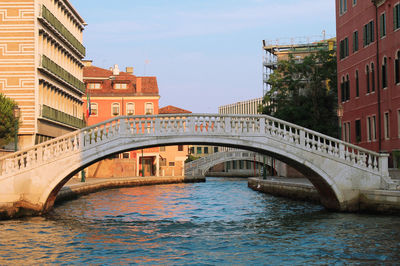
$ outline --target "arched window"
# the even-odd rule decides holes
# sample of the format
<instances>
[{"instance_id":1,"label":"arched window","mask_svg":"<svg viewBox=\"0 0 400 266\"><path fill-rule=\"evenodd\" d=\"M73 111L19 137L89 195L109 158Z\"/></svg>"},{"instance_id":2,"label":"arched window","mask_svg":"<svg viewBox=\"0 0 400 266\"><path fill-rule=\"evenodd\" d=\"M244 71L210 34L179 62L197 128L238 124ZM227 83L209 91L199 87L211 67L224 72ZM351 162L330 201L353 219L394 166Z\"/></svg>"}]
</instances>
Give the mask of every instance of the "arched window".
<instances>
[{"instance_id":1,"label":"arched window","mask_svg":"<svg viewBox=\"0 0 400 266\"><path fill-rule=\"evenodd\" d=\"M112 108L111 112L112 110L112 115L115 116L121 115L120 114L120 104L118 103L112 103Z\"/></svg>"},{"instance_id":2,"label":"arched window","mask_svg":"<svg viewBox=\"0 0 400 266\"><path fill-rule=\"evenodd\" d=\"M386 88L387 86L387 58L385 57L383 58L382 71L382 88Z\"/></svg>"},{"instance_id":3,"label":"arched window","mask_svg":"<svg viewBox=\"0 0 400 266\"><path fill-rule=\"evenodd\" d=\"M371 63L371 92L374 92L375 90L375 76L374 63Z\"/></svg>"},{"instance_id":4,"label":"arched window","mask_svg":"<svg viewBox=\"0 0 400 266\"><path fill-rule=\"evenodd\" d=\"M126 104L126 111L127 115L134 115L135 113L135 104L131 102L130 102Z\"/></svg>"},{"instance_id":5,"label":"arched window","mask_svg":"<svg viewBox=\"0 0 400 266\"><path fill-rule=\"evenodd\" d=\"M397 51L395 62L394 61L395 67L395 84L399 84L400 82L400 51Z\"/></svg>"},{"instance_id":6,"label":"arched window","mask_svg":"<svg viewBox=\"0 0 400 266\"><path fill-rule=\"evenodd\" d=\"M359 77L358 70L356 70L355 73L356 91L356 97L359 97Z\"/></svg>"},{"instance_id":7,"label":"arched window","mask_svg":"<svg viewBox=\"0 0 400 266\"><path fill-rule=\"evenodd\" d=\"M345 89L346 87L345 94L345 98L346 102L348 100L350 100L350 81L348 73L346 76Z\"/></svg>"},{"instance_id":8,"label":"arched window","mask_svg":"<svg viewBox=\"0 0 400 266\"><path fill-rule=\"evenodd\" d=\"M97 116L98 114L98 104L93 102L91 102L90 105L90 115L93 116Z\"/></svg>"},{"instance_id":9,"label":"arched window","mask_svg":"<svg viewBox=\"0 0 400 266\"><path fill-rule=\"evenodd\" d=\"M369 67L370 66L366 65L366 82L367 94L370 93L370 83L369 79L370 81L369 76Z\"/></svg>"},{"instance_id":10,"label":"arched window","mask_svg":"<svg viewBox=\"0 0 400 266\"><path fill-rule=\"evenodd\" d=\"M155 112L154 111L153 103L149 102L151 103L146 103L145 106L145 114L147 115L151 115Z\"/></svg>"}]
</instances>

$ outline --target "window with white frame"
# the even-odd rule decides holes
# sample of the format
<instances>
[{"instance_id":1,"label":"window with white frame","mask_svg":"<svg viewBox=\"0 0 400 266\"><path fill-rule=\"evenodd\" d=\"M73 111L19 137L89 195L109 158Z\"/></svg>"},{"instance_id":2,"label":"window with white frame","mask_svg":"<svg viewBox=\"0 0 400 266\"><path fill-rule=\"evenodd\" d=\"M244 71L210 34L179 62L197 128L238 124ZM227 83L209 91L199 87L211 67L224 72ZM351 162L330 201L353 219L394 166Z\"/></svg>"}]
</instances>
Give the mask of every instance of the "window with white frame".
<instances>
[{"instance_id":1,"label":"window with white frame","mask_svg":"<svg viewBox=\"0 0 400 266\"><path fill-rule=\"evenodd\" d=\"M99 115L98 114L98 104L93 102L91 103L90 104L90 115L95 116Z\"/></svg>"},{"instance_id":2,"label":"window with white frame","mask_svg":"<svg viewBox=\"0 0 400 266\"><path fill-rule=\"evenodd\" d=\"M97 82L98 83L88 83L88 89L100 89L101 88L101 84Z\"/></svg>"},{"instance_id":3,"label":"window with white frame","mask_svg":"<svg viewBox=\"0 0 400 266\"><path fill-rule=\"evenodd\" d=\"M397 115L398 129L398 136L400 139L400 109L398 110L397 111Z\"/></svg>"},{"instance_id":4,"label":"window with white frame","mask_svg":"<svg viewBox=\"0 0 400 266\"><path fill-rule=\"evenodd\" d=\"M114 85L114 89L127 89L127 84L125 83L115 83Z\"/></svg>"},{"instance_id":5,"label":"window with white frame","mask_svg":"<svg viewBox=\"0 0 400 266\"><path fill-rule=\"evenodd\" d=\"M368 141L372 141L376 140L376 116L370 116L368 117L367 118L367 139Z\"/></svg>"},{"instance_id":6,"label":"window with white frame","mask_svg":"<svg viewBox=\"0 0 400 266\"><path fill-rule=\"evenodd\" d=\"M145 114L148 115L152 115L154 112L154 108L153 103L145 103Z\"/></svg>"},{"instance_id":7,"label":"window with white frame","mask_svg":"<svg viewBox=\"0 0 400 266\"><path fill-rule=\"evenodd\" d=\"M127 115L134 115L135 113L135 104L131 102L130 102L126 104L126 111Z\"/></svg>"},{"instance_id":8,"label":"window with white frame","mask_svg":"<svg viewBox=\"0 0 400 266\"><path fill-rule=\"evenodd\" d=\"M390 113L386 112L384 114L384 135L385 139L389 139L390 137L390 127L389 114Z\"/></svg>"},{"instance_id":9,"label":"window with white frame","mask_svg":"<svg viewBox=\"0 0 400 266\"><path fill-rule=\"evenodd\" d=\"M350 142L350 122L346 122L344 123L343 124L343 137L344 141L349 142Z\"/></svg>"},{"instance_id":10,"label":"window with white frame","mask_svg":"<svg viewBox=\"0 0 400 266\"><path fill-rule=\"evenodd\" d=\"M113 116L117 116L120 115L120 104L118 103L112 103L112 114Z\"/></svg>"}]
</instances>

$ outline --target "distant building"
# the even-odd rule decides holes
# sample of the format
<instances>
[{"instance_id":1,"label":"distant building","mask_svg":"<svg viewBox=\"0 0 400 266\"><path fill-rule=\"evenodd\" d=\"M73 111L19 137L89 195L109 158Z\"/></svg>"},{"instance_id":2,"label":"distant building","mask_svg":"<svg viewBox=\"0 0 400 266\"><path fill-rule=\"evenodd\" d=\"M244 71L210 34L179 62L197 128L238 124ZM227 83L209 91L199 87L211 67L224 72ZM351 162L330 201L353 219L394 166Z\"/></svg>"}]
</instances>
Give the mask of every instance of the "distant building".
<instances>
[{"instance_id":1,"label":"distant building","mask_svg":"<svg viewBox=\"0 0 400 266\"><path fill-rule=\"evenodd\" d=\"M88 125L93 125L111 118L124 115L149 115L158 114L159 91L156 77L140 77L133 74L133 67L127 67L125 72L119 70L118 64L109 69L93 66L91 60L85 60L84 75L87 95L84 97L85 109L91 113L87 118ZM100 177L104 177L98 175L115 176L160 176L160 158L159 147L133 151L128 151L116 156L119 160L100 162L89 168L89 176ZM102 164L104 167L99 170Z\"/></svg>"},{"instance_id":2,"label":"distant building","mask_svg":"<svg viewBox=\"0 0 400 266\"><path fill-rule=\"evenodd\" d=\"M263 98L256 98L250 100L242 101L218 107L218 113L221 114L260 114L259 109L259 108L262 104L262 102Z\"/></svg>"},{"instance_id":3,"label":"distant building","mask_svg":"<svg viewBox=\"0 0 400 266\"><path fill-rule=\"evenodd\" d=\"M389 164L396 167L400 167L400 2L396 0L365 1L355 0L336 0L336 22L337 36L340 47L337 57L338 63L338 96L339 106L343 107L343 116L341 120L342 139L378 152L388 152L390 156Z\"/></svg>"},{"instance_id":4,"label":"distant building","mask_svg":"<svg viewBox=\"0 0 400 266\"><path fill-rule=\"evenodd\" d=\"M268 82L269 77L277 67L279 61L286 60L291 56L296 60L303 60L307 56L314 54L321 50L336 50L336 38L332 38L325 40L321 40L320 36L316 37L310 38L292 38L288 40L284 39L280 39L272 41L263 40L263 49L265 53L263 63L263 96L270 88Z\"/></svg>"},{"instance_id":5,"label":"distant building","mask_svg":"<svg viewBox=\"0 0 400 266\"><path fill-rule=\"evenodd\" d=\"M160 174L163 176L177 176L184 175L184 163L188 156L189 152L189 145L175 145L173 146L166 146L160 147ZM159 114L168 114L172 115L174 114L179 115L183 115L192 113L193 112L173 106L169 105L159 109Z\"/></svg>"},{"instance_id":6,"label":"distant building","mask_svg":"<svg viewBox=\"0 0 400 266\"><path fill-rule=\"evenodd\" d=\"M86 23L68 0L49 1L35 0L22 0L20 1L0 1L0 8L0 35L0 62L1 66L0 79L0 92L16 101L21 112L21 125L18 133L20 149L34 145L55 137L74 131L84 126L82 97L85 92L85 87L82 81L83 65L81 61L85 54L85 48L82 44L82 33Z\"/></svg>"}]
</instances>

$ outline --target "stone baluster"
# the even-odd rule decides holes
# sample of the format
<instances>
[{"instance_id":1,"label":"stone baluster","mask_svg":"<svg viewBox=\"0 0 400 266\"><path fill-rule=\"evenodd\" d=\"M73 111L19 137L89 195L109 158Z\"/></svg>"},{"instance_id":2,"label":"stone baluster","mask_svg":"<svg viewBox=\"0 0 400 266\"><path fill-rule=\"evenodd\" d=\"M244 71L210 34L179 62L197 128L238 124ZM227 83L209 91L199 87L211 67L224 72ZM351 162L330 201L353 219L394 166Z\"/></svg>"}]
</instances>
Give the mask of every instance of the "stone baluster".
<instances>
[{"instance_id":1,"label":"stone baluster","mask_svg":"<svg viewBox=\"0 0 400 266\"><path fill-rule=\"evenodd\" d=\"M345 148L344 144L340 143L339 144L339 158L344 159L345 159Z\"/></svg>"},{"instance_id":2,"label":"stone baluster","mask_svg":"<svg viewBox=\"0 0 400 266\"><path fill-rule=\"evenodd\" d=\"M374 156L373 163L373 170L378 170L378 157L376 156Z\"/></svg>"},{"instance_id":3,"label":"stone baluster","mask_svg":"<svg viewBox=\"0 0 400 266\"><path fill-rule=\"evenodd\" d=\"M266 134L266 120L265 118L261 118L258 120L257 121L259 124L258 129L259 127L259 133L263 135Z\"/></svg>"}]
</instances>

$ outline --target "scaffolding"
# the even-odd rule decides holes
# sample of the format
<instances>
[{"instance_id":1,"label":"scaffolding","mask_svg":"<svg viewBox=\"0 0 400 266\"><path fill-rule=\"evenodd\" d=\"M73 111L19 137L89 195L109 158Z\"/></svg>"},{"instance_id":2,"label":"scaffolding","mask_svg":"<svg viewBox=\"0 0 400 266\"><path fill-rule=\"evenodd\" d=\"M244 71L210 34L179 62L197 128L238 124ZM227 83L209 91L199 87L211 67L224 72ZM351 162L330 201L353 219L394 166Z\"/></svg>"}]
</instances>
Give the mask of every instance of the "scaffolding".
<instances>
[{"instance_id":1,"label":"scaffolding","mask_svg":"<svg viewBox=\"0 0 400 266\"><path fill-rule=\"evenodd\" d=\"M322 36L299 37L293 38L284 38L273 40L263 40L263 48L264 52L263 59L263 97L266 92L270 90L270 86L268 82L270 76L277 67L279 61L284 60L288 60L290 55L300 62L305 57L320 50L336 50L336 38L334 37L327 39L326 38L325 34Z\"/></svg>"}]
</instances>

